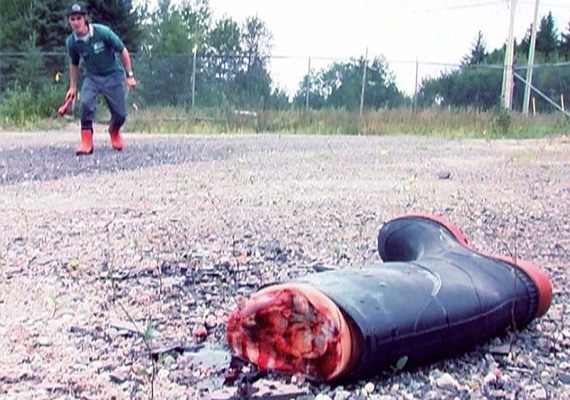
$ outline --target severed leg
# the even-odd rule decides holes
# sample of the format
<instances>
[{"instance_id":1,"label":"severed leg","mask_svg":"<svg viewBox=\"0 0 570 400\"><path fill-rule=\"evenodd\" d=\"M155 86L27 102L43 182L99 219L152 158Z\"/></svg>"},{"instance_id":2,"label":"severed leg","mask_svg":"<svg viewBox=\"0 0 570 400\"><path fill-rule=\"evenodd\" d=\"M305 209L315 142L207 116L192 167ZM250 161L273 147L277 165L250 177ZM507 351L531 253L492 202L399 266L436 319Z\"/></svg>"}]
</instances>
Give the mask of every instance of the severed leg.
<instances>
[{"instance_id":1,"label":"severed leg","mask_svg":"<svg viewBox=\"0 0 570 400\"><path fill-rule=\"evenodd\" d=\"M262 368L304 374L314 378L330 381L343 374L356 363L357 351L353 351L354 340L351 336L350 324L337 306L328 297L311 285L303 283L287 283L268 287L254 294L244 306L230 315L227 327L227 335L229 346L235 355L246 359Z\"/></svg>"}]
</instances>

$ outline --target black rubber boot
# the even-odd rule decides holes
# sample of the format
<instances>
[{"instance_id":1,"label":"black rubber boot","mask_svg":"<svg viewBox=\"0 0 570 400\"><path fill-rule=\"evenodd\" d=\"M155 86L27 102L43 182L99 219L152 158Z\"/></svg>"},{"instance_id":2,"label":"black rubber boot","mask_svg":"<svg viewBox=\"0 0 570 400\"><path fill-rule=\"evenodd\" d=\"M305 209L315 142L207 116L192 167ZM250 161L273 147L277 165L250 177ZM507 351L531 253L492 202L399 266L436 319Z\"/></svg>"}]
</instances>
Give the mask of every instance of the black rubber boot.
<instances>
[{"instance_id":1,"label":"black rubber boot","mask_svg":"<svg viewBox=\"0 0 570 400\"><path fill-rule=\"evenodd\" d=\"M378 249L384 263L377 267L358 269L345 276L314 276L309 278L342 309L355 323L363 337L360 361L349 377L357 377L391 369L404 359L408 367L451 356L482 342L515 324L518 330L546 312L551 302L552 288L547 275L535 265L521 260L510 260L505 257L484 255L469 248L466 238L459 229L438 217L412 215L392 220L383 226L378 237Z\"/></svg>"},{"instance_id":2,"label":"black rubber boot","mask_svg":"<svg viewBox=\"0 0 570 400\"><path fill-rule=\"evenodd\" d=\"M339 380L352 380L397 368L414 366L453 355L470 348L514 325L519 329L547 311L552 297L552 289L547 275L535 265L519 260L510 260L505 257L484 255L469 248L466 239L459 229L438 217L413 215L395 219L384 225L379 233L378 248L384 264L331 271L310 275L295 281L263 289L261 296L253 296L247 305L230 316L228 338L233 351L264 368L303 373L328 381ZM335 303L331 308L322 300L321 295ZM343 320L337 323L339 312ZM348 328L351 334L341 333Z\"/></svg>"}]
</instances>

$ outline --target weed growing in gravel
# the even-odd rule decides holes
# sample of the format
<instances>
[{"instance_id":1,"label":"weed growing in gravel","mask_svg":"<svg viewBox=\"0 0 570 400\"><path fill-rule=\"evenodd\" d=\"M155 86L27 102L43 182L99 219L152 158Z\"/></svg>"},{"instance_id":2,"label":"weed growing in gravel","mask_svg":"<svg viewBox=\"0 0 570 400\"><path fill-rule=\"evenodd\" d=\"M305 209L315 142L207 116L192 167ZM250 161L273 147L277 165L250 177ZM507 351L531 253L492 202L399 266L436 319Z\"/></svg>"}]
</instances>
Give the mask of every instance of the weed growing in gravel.
<instances>
[{"instance_id":1,"label":"weed growing in gravel","mask_svg":"<svg viewBox=\"0 0 570 400\"><path fill-rule=\"evenodd\" d=\"M70 307L70 303L69 299L61 298L62 297L57 295L53 294L51 296L50 294L48 301L52 303L52 312L50 318L51 319L53 319L60 310Z\"/></svg>"},{"instance_id":2,"label":"weed growing in gravel","mask_svg":"<svg viewBox=\"0 0 570 400\"><path fill-rule=\"evenodd\" d=\"M112 256L107 253L107 257L108 273L107 278L110 283L113 294L111 298L113 303L120 308L121 311L132 326L137 334L142 340L152 365L150 374L144 367L134 372L136 375L149 377L150 383L150 399L154 399L155 385L155 381L158 369L156 360L152 355L152 342L155 336L156 332L152 317L147 318L144 329L140 329L135 320L123 304L118 300L120 291L115 276L115 262ZM112 242L111 237L110 225L115 221L116 214L104 227L107 233L108 242ZM159 297L162 290L162 282L160 279L160 284Z\"/></svg>"},{"instance_id":3,"label":"weed growing in gravel","mask_svg":"<svg viewBox=\"0 0 570 400\"><path fill-rule=\"evenodd\" d=\"M398 360L395 367L395 371L402 371L405 367L408 361L408 357L406 356L404 356L399 359Z\"/></svg>"}]
</instances>

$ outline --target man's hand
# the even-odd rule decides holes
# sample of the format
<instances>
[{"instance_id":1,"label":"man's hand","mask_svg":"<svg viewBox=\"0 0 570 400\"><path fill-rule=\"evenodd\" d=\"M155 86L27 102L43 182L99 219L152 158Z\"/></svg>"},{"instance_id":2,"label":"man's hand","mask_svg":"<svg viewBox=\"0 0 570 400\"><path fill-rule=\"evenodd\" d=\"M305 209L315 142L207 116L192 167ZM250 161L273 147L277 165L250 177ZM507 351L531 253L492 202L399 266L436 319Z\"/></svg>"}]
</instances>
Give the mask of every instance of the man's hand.
<instances>
[{"instance_id":1,"label":"man's hand","mask_svg":"<svg viewBox=\"0 0 570 400\"><path fill-rule=\"evenodd\" d=\"M64 103L58 110L58 114L61 116L64 116L69 108L74 98L74 94L73 96L69 96L69 92Z\"/></svg>"},{"instance_id":2,"label":"man's hand","mask_svg":"<svg viewBox=\"0 0 570 400\"><path fill-rule=\"evenodd\" d=\"M66 103L70 102L75 98L77 89L75 88L70 88L67 93L66 96L65 101Z\"/></svg>"},{"instance_id":3,"label":"man's hand","mask_svg":"<svg viewBox=\"0 0 570 400\"><path fill-rule=\"evenodd\" d=\"M126 85L129 91L131 91L135 89L136 85L136 81L134 77L127 77L126 80Z\"/></svg>"}]
</instances>

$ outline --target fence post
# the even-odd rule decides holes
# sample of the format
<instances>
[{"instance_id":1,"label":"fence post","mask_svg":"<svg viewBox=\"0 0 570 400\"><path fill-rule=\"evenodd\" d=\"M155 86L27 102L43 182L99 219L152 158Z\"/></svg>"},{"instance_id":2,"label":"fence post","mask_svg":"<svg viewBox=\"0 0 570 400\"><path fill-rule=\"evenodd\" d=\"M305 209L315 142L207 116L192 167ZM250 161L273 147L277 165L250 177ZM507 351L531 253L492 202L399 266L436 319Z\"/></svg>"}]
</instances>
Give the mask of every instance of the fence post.
<instances>
[{"instance_id":1,"label":"fence post","mask_svg":"<svg viewBox=\"0 0 570 400\"><path fill-rule=\"evenodd\" d=\"M197 47L198 46L194 45L192 50L193 54L193 63L191 79L192 84L191 103L191 108L194 109L195 105L195 87L196 67L196 63Z\"/></svg>"},{"instance_id":2,"label":"fence post","mask_svg":"<svg viewBox=\"0 0 570 400\"><path fill-rule=\"evenodd\" d=\"M417 93L418 85L419 65L418 60L416 57L415 81L415 84L413 100L412 107L412 111L415 112L417 105Z\"/></svg>"}]
</instances>

